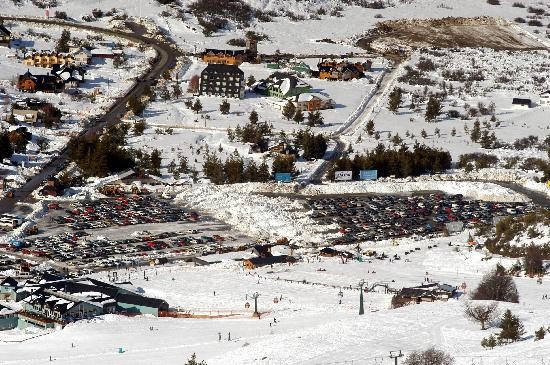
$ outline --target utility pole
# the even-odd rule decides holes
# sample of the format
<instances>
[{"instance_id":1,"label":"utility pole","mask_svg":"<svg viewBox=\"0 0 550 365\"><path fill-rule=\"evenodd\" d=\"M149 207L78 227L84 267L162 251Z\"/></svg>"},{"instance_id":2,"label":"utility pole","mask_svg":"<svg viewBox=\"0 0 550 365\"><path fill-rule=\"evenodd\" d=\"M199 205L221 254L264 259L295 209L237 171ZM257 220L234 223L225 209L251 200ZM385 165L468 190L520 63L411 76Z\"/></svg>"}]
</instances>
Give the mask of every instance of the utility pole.
<instances>
[{"instance_id":1,"label":"utility pole","mask_svg":"<svg viewBox=\"0 0 550 365\"><path fill-rule=\"evenodd\" d=\"M400 349L399 352L395 351L390 351L390 359L394 359L395 361L395 365L398 365L398 358L399 358L404 356L401 351Z\"/></svg>"},{"instance_id":2,"label":"utility pole","mask_svg":"<svg viewBox=\"0 0 550 365\"><path fill-rule=\"evenodd\" d=\"M359 311L359 315L363 315L364 313L364 305L363 290L363 286L365 282L366 281L362 280L359 282L360 292L360 302Z\"/></svg>"}]
</instances>

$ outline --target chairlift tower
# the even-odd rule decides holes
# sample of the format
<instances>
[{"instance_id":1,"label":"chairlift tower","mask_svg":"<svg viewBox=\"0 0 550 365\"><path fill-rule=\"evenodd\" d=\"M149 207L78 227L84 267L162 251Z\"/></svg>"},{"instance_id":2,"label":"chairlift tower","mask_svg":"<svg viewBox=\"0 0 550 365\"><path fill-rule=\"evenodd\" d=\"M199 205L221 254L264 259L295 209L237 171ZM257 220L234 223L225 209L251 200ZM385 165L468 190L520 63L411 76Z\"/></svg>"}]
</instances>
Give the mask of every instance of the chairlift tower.
<instances>
[{"instance_id":1,"label":"chairlift tower","mask_svg":"<svg viewBox=\"0 0 550 365\"><path fill-rule=\"evenodd\" d=\"M398 363L398 358L400 358L404 356L401 351L400 349L397 353L397 351L390 351L390 359L394 359L395 361L395 365L399 364Z\"/></svg>"},{"instance_id":2,"label":"chairlift tower","mask_svg":"<svg viewBox=\"0 0 550 365\"><path fill-rule=\"evenodd\" d=\"M363 291L363 287L365 283L365 280L361 280L359 283L360 293L360 300L359 311L359 315L364 315L364 304Z\"/></svg>"}]
</instances>

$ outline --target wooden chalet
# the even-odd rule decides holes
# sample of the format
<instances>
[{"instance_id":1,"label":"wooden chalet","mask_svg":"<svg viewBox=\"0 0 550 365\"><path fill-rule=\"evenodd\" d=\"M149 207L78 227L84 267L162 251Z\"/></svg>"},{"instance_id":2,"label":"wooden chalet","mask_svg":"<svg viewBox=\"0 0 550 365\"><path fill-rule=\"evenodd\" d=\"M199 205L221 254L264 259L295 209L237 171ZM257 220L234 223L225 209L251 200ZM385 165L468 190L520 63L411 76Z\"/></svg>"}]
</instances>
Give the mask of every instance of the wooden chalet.
<instances>
[{"instance_id":1,"label":"wooden chalet","mask_svg":"<svg viewBox=\"0 0 550 365\"><path fill-rule=\"evenodd\" d=\"M52 93L61 92L64 88L64 83L60 79L55 76L49 74L47 75L33 75L28 71L24 74L19 76L18 79L17 86L20 91L27 92L35 92L40 91L48 93Z\"/></svg>"},{"instance_id":2,"label":"wooden chalet","mask_svg":"<svg viewBox=\"0 0 550 365\"><path fill-rule=\"evenodd\" d=\"M419 304L423 302L445 301L456 295L456 288L448 284L428 283L430 284L421 285L416 287L404 288L399 291L392 299L392 306L396 308L412 304Z\"/></svg>"},{"instance_id":3,"label":"wooden chalet","mask_svg":"<svg viewBox=\"0 0 550 365\"><path fill-rule=\"evenodd\" d=\"M281 256L260 257L256 257L243 260L243 266L247 269L255 269L259 267L276 264L287 263L294 263L297 261L294 257L286 255L279 255Z\"/></svg>"},{"instance_id":4,"label":"wooden chalet","mask_svg":"<svg viewBox=\"0 0 550 365\"><path fill-rule=\"evenodd\" d=\"M319 78L324 80L343 81L347 81L363 77L366 66L360 63L353 64L347 61L338 62L334 60L322 60L318 65Z\"/></svg>"}]
</instances>

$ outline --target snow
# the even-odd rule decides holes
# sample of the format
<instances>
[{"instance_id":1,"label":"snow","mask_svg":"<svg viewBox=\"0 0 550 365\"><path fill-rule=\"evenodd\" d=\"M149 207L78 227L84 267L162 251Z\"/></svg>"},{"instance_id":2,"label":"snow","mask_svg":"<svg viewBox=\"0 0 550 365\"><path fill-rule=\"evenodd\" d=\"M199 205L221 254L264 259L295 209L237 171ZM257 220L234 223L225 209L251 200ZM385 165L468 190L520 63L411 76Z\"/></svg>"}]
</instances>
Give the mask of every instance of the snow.
<instances>
[{"instance_id":1,"label":"snow","mask_svg":"<svg viewBox=\"0 0 550 365\"><path fill-rule=\"evenodd\" d=\"M390 295L376 292L365 294L366 315L358 317L358 291L346 289L364 279L369 283L384 282L396 287L418 285L428 275L433 280L454 285L467 284L467 292L473 289L483 274L499 263L509 267L517 261L464 247L470 231L455 236L418 239L410 238L361 244L362 249L401 255L400 261L376 260L342 264L339 258L318 258L309 244L324 244L332 236L308 217L298 199L319 194L355 194L366 193L399 194L436 190L469 198L505 201L526 201L526 197L488 181L512 181L549 195L550 190L545 184L532 181L541 174L501 167L470 172L452 171L444 175L397 180L383 179L375 182L335 183L304 187L297 184L243 184L222 187L202 183L171 189L177 196L176 202L208 213L265 244L284 237L304 247L294 253L303 259L294 266L278 265L247 272L237 260L251 255L247 252L207 256L207 262L222 261L204 268L187 265L147 268L149 280L144 282L142 269L127 272L133 284L147 295L166 299L171 305L196 314L237 314L231 317L214 319L180 319L107 315L93 320L76 322L59 331L0 331L0 350L5 364L43 364L51 357L59 364L182 364L193 352L210 364L392 364L388 351L410 352L433 345L454 355L457 365L520 363L527 365L545 364L550 354L549 340L533 341L533 331L550 323L547 301L539 299L548 292L547 275L542 286L527 277L515 277L521 298L519 304L500 304L501 311L508 307L523 320L527 332L523 341L489 350L481 349L480 340L498 329L481 330L462 315L463 296L457 300L389 309ZM319 54L356 52L368 57L354 42L379 20L490 15L511 19L527 15L526 9L514 8L509 0L496 7L479 0L413 0L396 2L395 7L374 10L348 5L338 0L245 0L254 7L309 16L322 6L330 10L343 5L342 17L321 16L321 20L291 21L282 16L269 23L253 23L249 29L233 29L206 38L194 18L185 13L184 19L162 15L162 11L175 12L155 1L131 0L59 0L57 9L78 20L96 8L122 8L129 16L141 16L151 30L163 30L185 51L227 47L228 39L241 37L250 29L270 37L259 44L260 53L291 52L309 57L305 61L315 66ZM338 108L323 112L326 126L313 128L316 133L344 132L342 137L359 153L379 143L390 144L386 133L399 134L409 146L416 140L450 151L455 161L461 153L489 152L503 159L537 157L547 159L545 151L501 149L488 151L471 142L463 126L471 128L475 118L466 121L441 118L437 123L425 123L422 114L402 108L397 115L386 110L387 96L394 86L406 86L396 81L405 65L415 65L421 55L417 51L388 79L379 96L367 79L335 84L305 77L315 90L335 99ZM130 148L162 149L164 179L168 162L186 155L192 168L200 169L206 147L226 156L236 150L245 158L259 161L265 156L249 153L248 146L228 141L226 129L245 123L251 110L258 110L261 120L273 123L275 131L289 132L304 127L282 119L279 112L265 99L249 93L244 100L230 101L232 114L224 117L218 110L221 98L201 98L205 112L198 117L184 107L183 100L152 102L144 113L149 127L143 136L127 138ZM459 52L447 51L437 60L451 68L470 68L473 61L482 68L488 79L473 86L474 93L452 97L443 105L445 110L494 101L500 125L491 129L505 143L532 134L544 139L550 126L545 106L524 110L509 108L512 97L527 96L537 102L539 93L548 87L548 82L534 83L532 74L548 78L548 52L498 52L482 49L466 49ZM132 84L131 78L140 73L153 53L132 49L129 68L116 70L108 63L92 68L87 93L95 86L102 88L107 97L91 104L60 95L40 95L71 112L63 129L54 131L31 127L34 136L42 134L51 142L48 150L29 162L24 154L13 156L16 161L27 161L25 168L1 165L21 183L66 144L70 134L81 129L81 119L98 113ZM0 84L14 97L19 95L10 84L12 76L27 70L12 57L14 52L0 47ZM22 6L3 0L0 13L39 16L45 11L24 0ZM72 189L63 200L103 197L93 188L105 180L95 180L85 187ZM180 63L179 75L184 91L188 80L205 66L198 60ZM51 34L53 39L29 38L37 49L50 49L61 28L32 26L39 32ZM244 304L255 291L261 294L259 303L262 319L253 319ZM243 64L241 69L260 80L271 72L261 65ZM544 37L534 26L511 26L537 42ZM302 179L306 179L322 161L297 163ZM382 137L378 141L365 135L362 127L371 118ZM105 17L90 23L108 28L120 22ZM34 205L29 218L38 219L43 214L42 201ZM371 76L376 82L387 63L377 59L378 69ZM29 25L9 25L16 33L24 33ZM522 0L526 6L544 7L539 0ZM138 229L169 230L169 226L145 226ZM497 77L510 73L511 82L498 82ZM19 237L21 228L0 239ZM533 240L522 235L517 244L527 244ZM423 128L430 136L423 142L419 136ZM422 251L404 256L404 252L419 247ZM366 103L373 94L377 98L368 109ZM334 39L335 44L316 41L324 38ZM338 304L338 291L343 290L342 304ZM87 33L74 31L73 35L84 38ZM121 237L132 232L116 229ZM355 247L343 246L337 249L353 251ZM290 254L277 246L273 252ZM549 235L548 227L540 226L539 230ZM437 71L429 76L442 81ZM404 138L407 130L417 137ZM156 132L171 128L172 134ZM105 279L108 273L98 273L97 277ZM435 128L440 129L441 137L435 137ZM276 305L272 298L283 297ZM225 340L229 331L233 341Z\"/></svg>"},{"instance_id":2,"label":"snow","mask_svg":"<svg viewBox=\"0 0 550 365\"><path fill-rule=\"evenodd\" d=\"M524 322L526 333L525 341L484 351L480 345L481 338L496 332L496 327L482 332L476 323L468 321L462 313L464 297L446 302L427 303L389 310L391 295L375 292L365 294L365 316L358 316L358 291L345 289L351 285L354 289L361 278L370 283L387 282L394 287L418 285L428 273L432 280L455 285L467 282L467 292L476 285L482 275L498 262L510 267L515 260L495 258L485 261L483 253L466 248L460 242L467 241L467 232L458 236L417 242L411 239L394 246L378 243L371 248L393 255L418 245L423 251L408 256L409 262L378 260L342 264L338 258L320 258L302 252L304 261L291 266L277 265L252 271L243 271L240 263L228 261L206 267L178 266L146 268L149 281L143 280L142 270L130 272L132 284L143 289L145 295L167 299L172 306L194 314L227 314L233 312L236 316L217 319L180 319L107 315L90 321L82 321L68 325L65 329L22 343L1 343L0 348L10 354L7 364L46 362L50 355L60 364L114 363L121 364L149 364L154 353L154 361L169 364L180 363L194 353L209 364L326 364L352 360L364 364L391 364L389 350L401 350L405 353L433 345L450 353L455 357L457 365L476 364L502 364L506 359L531 365L541 364L540 358L548 356L548 340L534 341L528 335L550 320L546 305L540 298L547 288L537 284L535 279L515 278L520 296L520 304L500 303L500 312L509 307ZM254 291L259 293L259 311L266 312L260 320L251 318L251 310L245 310L244 305ZM448 239L459 244L458 248L445 246ZM440 247L427 251L426 246L435 243ZM338 304L340 287L343 291L342 304ZM104 280L108 273L99 273L95 276ZM280 303L273 303L273 297L281 297ZM232 341L227 341L227 332L231 332ZM119 346L126 351L122 354L117 353ZM222 336L222 341L218 341L218 331Z\"/></svg>"}]
</instances>

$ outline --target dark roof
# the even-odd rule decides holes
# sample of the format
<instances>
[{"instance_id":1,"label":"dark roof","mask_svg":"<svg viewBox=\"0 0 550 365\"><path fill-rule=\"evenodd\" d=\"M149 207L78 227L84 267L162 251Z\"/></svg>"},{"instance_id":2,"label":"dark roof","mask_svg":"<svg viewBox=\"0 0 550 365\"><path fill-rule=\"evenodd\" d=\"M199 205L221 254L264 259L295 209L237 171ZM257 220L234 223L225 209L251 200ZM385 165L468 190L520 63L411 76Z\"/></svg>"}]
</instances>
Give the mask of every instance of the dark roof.
<instances>
[{"instance_id":1,"label":"dark roof","mask_svg":"<svg viewBox=\"0 0 550 365\"><path fill-rule=\"evenodd\" d=\"M4 25L0 24L0 34L1 34L9 36L11 35L11 33Z\"/></svg>"},{"instance_id":2,"label":"dark roof","mask_svg":"<svg viewBox=\"0 0 550 365\"><path fill-rule=\"evenodd\" d=\"M202 71L204 72L208 72L227 73L227 72L235 74L235 73L239 73L240 75L244 75L244 73L239 67L235 65L215 64L210 64Z\"/></svg>"},{"instance_id":3,"label":"dark roof","mask_svg":"<svg viewBox=\"0 0 550 365\"><path fill-rule=\"evenodd\" d=\"M529 105L531 104L531 100L526 98L513 98L512 103L512 104L527 105L525 104Z\"/></svg>"},{"instance_id":4,"label":"dark roof","mask_svg":"<svg viewBox=\"0 0 550 365\"><path fill-rule=\"evenodd\" d=\"M270 245L255 245L253 249L259 256L264 257L272 256L270 250L272 246Z\"/></svg>"},{"instance_id":5,"label":"dark roof","mask_svg":"<svg viewBox=\"0 0 550 365\"><path fill-rule=\"evenodd\" d=\"M328 254L332 254L335 255L339 253L340 252L332 248L328 247L325 247L319 251L322 253Z\"/></svg>"},{"instance_id":6,"label":"dark roof","mask_svg":"<svg viewBox=\"0 0 550 365\"><path fill-rule=\"evenodd\" d=\"M168 303L164 300L155 298L151 298L135 294L125 294L121 293L116 296L116 301L122 303L131 304L148 307L152 308L163 309L168 309Z\"/></svg>"},{"instance_id":7,"label":"dark roof","mask_svg":"<svg viewBox=\"0 0 550 365\"><path fill-rule=\"evenodd\" d=\"M281 255L279 256L262 257L258 257L247 259L255 266L262 266L280 263L293 262L296 260L293 257L285 255Z\"/></svg>"},{"instance_id":8,"label":"dark roof","mask_svg":"<svg viewBox=\"0 0 550 365\"><path fill-rule=\"evenodd\" d=\"M0 284L0 285L4 286L17 287L18 285L18 281L11 277L6 277Z\"/></svg>"}]
</instances>

